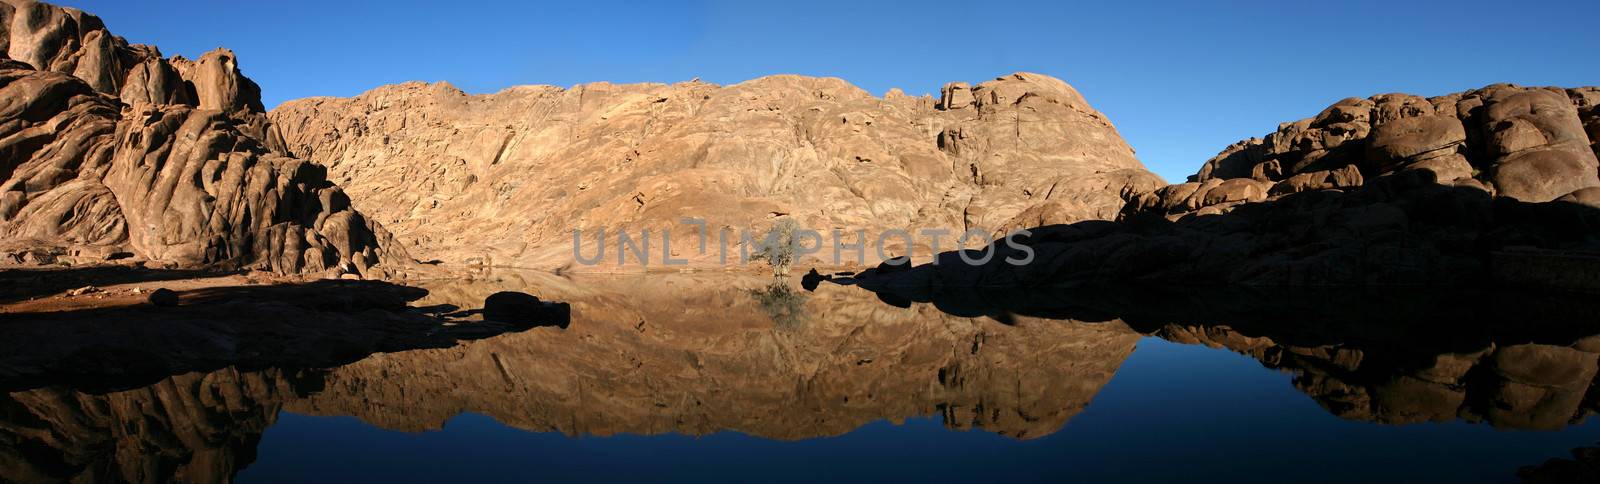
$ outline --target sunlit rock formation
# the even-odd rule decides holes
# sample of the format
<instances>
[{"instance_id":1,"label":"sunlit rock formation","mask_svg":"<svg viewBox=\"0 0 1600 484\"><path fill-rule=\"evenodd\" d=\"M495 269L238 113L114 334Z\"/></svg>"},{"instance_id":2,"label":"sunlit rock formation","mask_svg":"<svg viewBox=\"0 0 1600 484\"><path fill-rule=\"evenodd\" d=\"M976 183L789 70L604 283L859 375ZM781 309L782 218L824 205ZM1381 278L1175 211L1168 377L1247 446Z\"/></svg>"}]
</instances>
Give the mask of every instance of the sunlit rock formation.
<instances>
[{"instance_id":1,"label":"sunlit rock formation","mask_svg":"<svg viewBox=\"0 0 1600 484\"><path fill-rule=\"evenodd\" d=\"M867 230L869 245L885 229L995 230L1114 217L1129 195L1161 186L1161 180L1145 169L1109 121L1068 84L1041 74L1019 73L971 86L959 82L945 87L940 100L892 91L880 99L840 79L780 75L724 86L697 81L669 84L584 84L572 87L522 86L487 95L469 95L447 84L408 83L381 87L352 98L309 98L286 103L270 113L292 154L329 166L331 178L348 188L357 208L374 215L415 252L451 262L478 262L529 267L559 267L573 264L572 230L586 229L585 254L595 254L597 230L652 231L651 260L661 265L661 233L671 232L673 255L699 265L718 263L716 231L760 231L783 214L825 234L837 228L855 243L857 230ZM699 253L697 227L681 223L686 216L705 220L712 237L710 253ZM617 246L612 232L603 269L615 270ZM889 256L907 254L904 239L887 240ZM913 242L920 256L929 253L926 239ZM875 250L867 249L866 260L876 263Z\"/></svg>"},{"instance_id":2,"label":"sunlit rock formation","mask_svg":"<svg viewBox=\"0 0 1600 484\"><path fill-rule=\"evenodd\" d=\"M98 18L80 11L23 0L7 0L0 4L0 50L8 59L0 64L0 197L0 253L14 262L49 263L59 258L80 263L135 256L173 266L257 267L287 273L354 273L373 276L368 269L382 262L410 262L386 231L349 207L349 200L318 165L286 157L263 112L257 86L240 73L234 54L221 48L194 60L164 57L152 46L132 45L108 32Z\"/></svg>"}]
</instances>

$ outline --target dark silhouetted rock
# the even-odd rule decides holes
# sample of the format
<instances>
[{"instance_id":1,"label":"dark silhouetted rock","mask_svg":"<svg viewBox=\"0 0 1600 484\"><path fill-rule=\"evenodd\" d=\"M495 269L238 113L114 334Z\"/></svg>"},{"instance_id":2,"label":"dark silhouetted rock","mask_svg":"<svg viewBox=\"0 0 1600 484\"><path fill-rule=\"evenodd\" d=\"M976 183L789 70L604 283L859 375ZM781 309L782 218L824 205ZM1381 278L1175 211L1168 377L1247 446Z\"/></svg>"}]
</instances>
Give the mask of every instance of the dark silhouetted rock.
<instances>
[{"instance_id":1,"label":"dark silhouetted rock","mask_svg":"<svg viewBox=\"0 0 1600 484\"><path fill-rule=\"evenodd\" d=\"M503 291L492 294L485 299L482 315L487 320L518 324L538 326L558 326L564 328L570 323L570 306L565 303L556 303L540 301L537 297L524 293L512 291Z\"/></svg>"},{"instance_id":2,"label":"dark silhouetted rock","mask_svg":"<svg viewBox=\"0 0 1600 484\"><path fill-rule=\"evenodd\" d=\"M1552 458L1537 466L1526 466L1519 469L1515 474L1527 484L1560 484L1600 482L1600 447L1590 446L1571 449L1572 459Z\"/></svg>"},{"instance_id":3,"label":"dark silhouetted rock","mask_svg":"<svg viewBox=\"0 0 1600 484\"><path fill-rule=\"evenodd\" d=\"M163 288L158 288L148 294L147 301L151 304L158 307L173 307L178 305L180 300L178 293L169 289Z\"/></svg>"},{"instance_id":4,"label":"dark silhouetted rock","mask_svg":"<svg viewBox=\"0 0 1600 484\"><path fill-rule=\"evenodd\" d=\"M831 277L822 275L814 268L804 275L801 282L802 288L808 291L813 291L819 286L821 282L831 279Z\"/></svg>"}]
</instances>

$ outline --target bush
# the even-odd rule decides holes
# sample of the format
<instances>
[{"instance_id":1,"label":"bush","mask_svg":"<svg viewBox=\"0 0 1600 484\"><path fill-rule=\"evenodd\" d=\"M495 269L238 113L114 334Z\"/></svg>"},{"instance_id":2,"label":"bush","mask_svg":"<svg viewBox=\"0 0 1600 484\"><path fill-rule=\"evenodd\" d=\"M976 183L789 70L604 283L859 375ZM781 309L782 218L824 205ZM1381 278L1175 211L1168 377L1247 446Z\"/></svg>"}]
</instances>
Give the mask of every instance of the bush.
<instances>
[{"instance_id":1,"label":"bush","mask_svg":"<svg viewBox=\"0 0 1600 484\"><path fill-rule=\"evenodd\" d=\"M762 241L762 247L754 253L755 257L766 260L772 268L774 277L786 276L793 262L797 247L796 233L800 228L799 223L789 217L782 217L776 221Z\"/></svg>"}]
</instances>

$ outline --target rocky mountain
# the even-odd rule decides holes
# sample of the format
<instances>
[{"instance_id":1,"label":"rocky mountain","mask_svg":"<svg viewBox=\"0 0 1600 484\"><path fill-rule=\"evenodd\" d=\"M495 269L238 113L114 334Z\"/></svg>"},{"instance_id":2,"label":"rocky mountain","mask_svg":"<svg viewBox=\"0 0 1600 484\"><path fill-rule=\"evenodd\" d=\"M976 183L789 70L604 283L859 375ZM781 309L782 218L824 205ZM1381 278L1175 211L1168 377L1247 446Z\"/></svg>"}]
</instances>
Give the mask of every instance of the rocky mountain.
<instances>
[{"instance_id":1,"label":"rocky mountain","mask_svg":"<svg viewBox=\"0 0 1600 484\"><path fill-rule=\"evenodd\" d=\"M1600 200L1600 167L1595 139L1600 138L1600 88L1530 88L1504 84L1433 98L1396 94L1341 100L1314 117L1284 124L1267 136L1235 143L1207 163L1188 181L1134 196L1115 222L1083 223L1037 229L1029 243L1042 260L1023 268L997 262L979 269L952 264L896 276L907 284L968 284L1129 281L1303 286L1307 285L1474 284L1496 281L1600 292Z\"/></svg>"},{"instance_id":2,"label":"rocky mountain","mask_svg":"<svg viewBox=\"0 0 1600 484\"><path fill-rule=\"evenodd\" d=\"M344 193L327 179L324 167L285 156L263 113L257 86L241 74L234 53L220 48L197 59L164 58L154 46L130 44L110 33L99 19L82 11L23 0L4 0L0 10L0 118L0 252L13 262L89 262L134 256L170 266L256 267L289 273L364 273L377 263L410 261L382 228L351 209Z\"/></svg>"},{"instance_id":3,"label":"rocky mountain","mask_svg":"<svg viewBox=\"0 0 1600 484\"><path fill-rule=\"evenodd\" d=\"M879 98L839 79L782 75L723 86L693 80L674 84L585 84L572 87L522 86L487 95L470 95L446 84L411 83L381 87L352 98L313 98L288 102L269 113L291 153L329 167L330 177L348 189L357 207L391 228L411 252L446 261L549 268L573 264L573 229L584 229L584 256L596 253L596 231L611 230L604 271L616 269L616 231L652 231L652 262L661 264L661 233L670 231L674 257L705 265L718 262L717 231L763 231L779 216L789 215L808 228L846 233L842 243L855 243L858 229L875 236L884 229L1001 229L1114 217L1129 195L1158 187L1163 182L1143 167L1109 121L1066 83L1040 74L1018 73L979 84L954 83L943 87L940 98L906 96L896 89ZM926 237L907 246L897 238L888 240L889 255L930 252ZM699 228L681 223L686 216L705 220L711 235L708 253L699 252Z\"/></svg>"}]
</instances>

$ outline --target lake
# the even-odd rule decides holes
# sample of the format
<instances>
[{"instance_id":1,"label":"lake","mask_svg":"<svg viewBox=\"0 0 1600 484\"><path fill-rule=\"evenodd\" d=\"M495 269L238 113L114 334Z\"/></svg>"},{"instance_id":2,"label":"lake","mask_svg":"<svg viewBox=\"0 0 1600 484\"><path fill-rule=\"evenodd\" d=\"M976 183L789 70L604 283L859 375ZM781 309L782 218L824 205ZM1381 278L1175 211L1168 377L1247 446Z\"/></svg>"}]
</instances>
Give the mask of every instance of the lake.
<instances>
[{"instance_id":1,"label":"lake","mask_svg":"<svg viewBox=\"0 0 1600 484\"><path fill-rule=\"evenodd\" d=\"M544 273L501 272L467 280L433 281L417 308L474 307L493 291L517 290L573 305L570 325L504 333L448 347L377 353L334 368L229 368L167 376L154 384L110 389L51 384L8 393L0 402L0 471L9 480L248 482L341 481L875 481L1384 481L1517 482L1517 471L1600 441L1593 413L1600 326L1586 300L1549 295L1202 291L1125 288L941 290L867 288L825 281L811 289L756 277L696 274L567 277Z\"/></svg>"}]
</instances>

